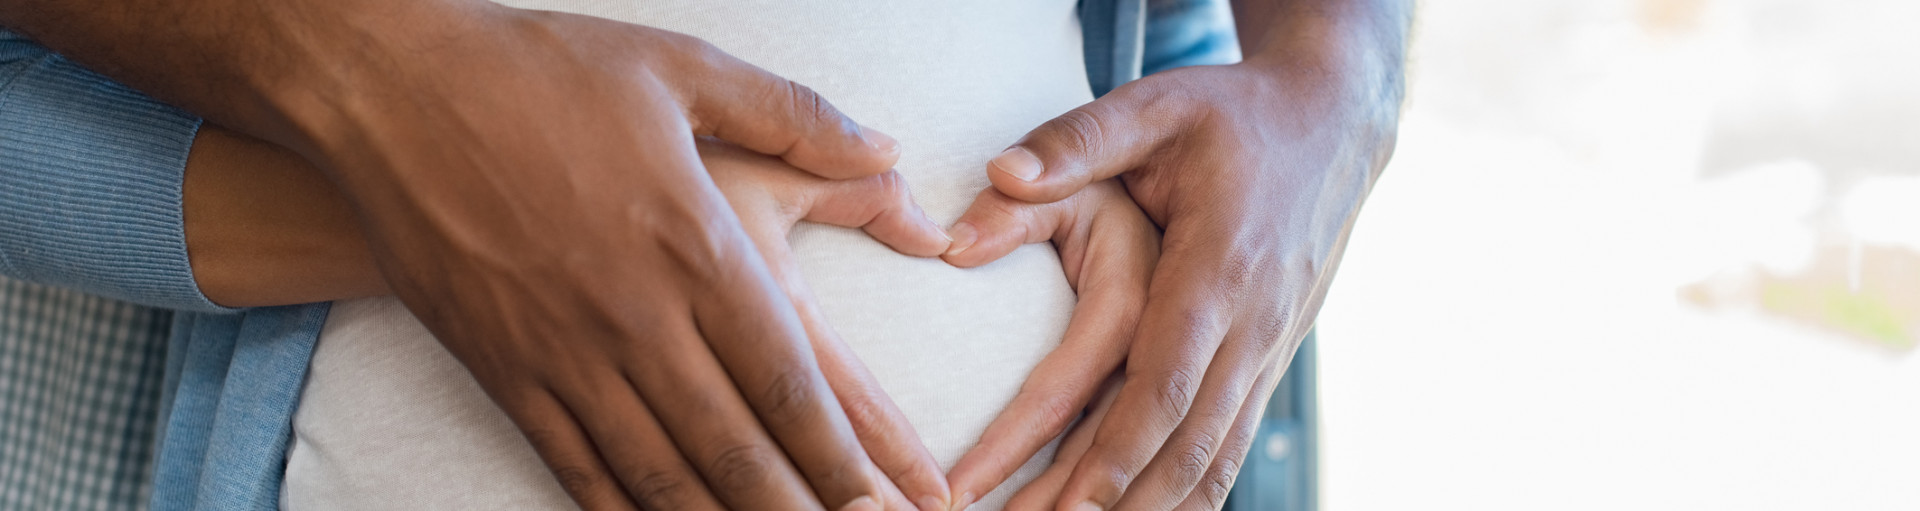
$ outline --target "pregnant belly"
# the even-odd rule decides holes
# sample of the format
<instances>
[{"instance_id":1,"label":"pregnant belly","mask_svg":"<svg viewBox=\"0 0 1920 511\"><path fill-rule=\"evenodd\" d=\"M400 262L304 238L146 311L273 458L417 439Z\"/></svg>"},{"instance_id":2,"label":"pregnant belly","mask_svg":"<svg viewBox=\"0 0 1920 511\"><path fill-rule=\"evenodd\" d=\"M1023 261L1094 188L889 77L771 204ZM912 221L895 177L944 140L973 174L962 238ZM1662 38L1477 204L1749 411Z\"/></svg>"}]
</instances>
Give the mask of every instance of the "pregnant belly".
<instances>
[{"instance_id":1,"label":"pregnant belly","mask_svg":"<svg viewBox=\"0 0 1920 511\"><path fill-rule=\"evenodd\" d=\"M477 383L396 299L377 298L336 303L324 328L294 422L294 443L289 454L283 503L289 509L565 509L574 507L508 418L484 394ZM852 231L808 227L794 236L805 271L829 319L900 407L944 469L950 468L1012 397L1029 370L1057 343L1073 299L1057 291L1065 285L1052 250L1040 245L1023 248L1001 263L971 270L955 269L937 261L899 257ZM1051 455L1051 446L974 509L997 509L1012 492L1038 475Z\"/></svg>"},{"instance_id":2,"label":"pregnant belly","mask_svg":"<svg viewBox=\"0 0 1920 511\"><path fill-rule=\"evenodd\" d=\"M515 0L514 6L578 12L687 33L709 40L733 55L814 88L855 119L899 138L905 151L899 166L925 210L937 220L951 223L986 184L985 161L1036 125L1090 99L1084 76L1072 0L1009 0L950 2L888 2L805 0ZM525 440L465 371L402 306L385 298L336 303L321 337L295 419L283 504L290 509L544 509L572 507ZM805 277L831 323L894 399L944 468L950 468L1006 404L1041 357L1060 342L1074 299L1050 245L1029 245L988 266L963 271L936 260L900 256L855 230L803 224L790 237ZM1049 448L973 509L997 509L1010 492L1035 477L1052 454Z\"/></svg>"}]
</instances>

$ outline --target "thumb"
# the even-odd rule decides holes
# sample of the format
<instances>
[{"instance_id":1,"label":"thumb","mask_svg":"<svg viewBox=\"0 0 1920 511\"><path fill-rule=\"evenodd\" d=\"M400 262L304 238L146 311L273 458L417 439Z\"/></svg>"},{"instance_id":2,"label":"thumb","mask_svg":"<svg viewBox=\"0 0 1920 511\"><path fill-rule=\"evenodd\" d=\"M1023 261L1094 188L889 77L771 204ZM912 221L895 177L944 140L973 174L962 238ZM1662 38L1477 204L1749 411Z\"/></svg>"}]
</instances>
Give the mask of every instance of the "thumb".
<instances>
[{"instance_id":1,"label":"thumb","mask_svg":"<svg viewBox=\"0 0 1920 511\"><path fill-rule=\"evenodd\" d=\"M1046 122L991 160L988 165L988 174L994 188L1013 198L1029 202L1054 202L1072 195L1091 183L1112 177L1137 167L1171 132L1169 122L1154 113L1167 108L1156 105L1159 95L1139 81L1114 90L1107 95Z\"/></svg>"},{"instance_id":2,"label":"thumb","mask_svg":"<svg viewBox=\"0 0 1920 511\"><path fill-rule=\"evenodd\" d=\"M840 179L869 176L888 171L900 157L899 142L885 134L854 122L813 90L725 54L707 43L689 51L705 53L699 60L707 65L679 88L688 100L688 116L695 135L716 137L756 152L780 157L791 165L825 178Z\"/></svg>"}]
</instances>

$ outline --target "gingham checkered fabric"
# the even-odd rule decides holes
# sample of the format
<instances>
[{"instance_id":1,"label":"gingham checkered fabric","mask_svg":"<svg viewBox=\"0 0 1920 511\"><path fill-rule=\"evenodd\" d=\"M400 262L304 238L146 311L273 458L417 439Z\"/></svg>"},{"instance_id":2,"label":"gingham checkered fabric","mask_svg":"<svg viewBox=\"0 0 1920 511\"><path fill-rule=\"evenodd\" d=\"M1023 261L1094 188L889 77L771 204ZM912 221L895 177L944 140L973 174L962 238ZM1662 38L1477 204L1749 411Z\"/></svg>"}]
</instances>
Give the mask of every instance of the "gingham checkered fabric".
<instances>
[{"instance_id":1,"label":"gingham checkered fabric","mask_svg":"<svg viewBox=\"0 0 1920 511\"><path fill-rule=\"evenodd\" d=\"M87 294L0 278L0 510L114 510L145 509L151 476L153 447L171 313Z\"/></svg>"}]
</instances>

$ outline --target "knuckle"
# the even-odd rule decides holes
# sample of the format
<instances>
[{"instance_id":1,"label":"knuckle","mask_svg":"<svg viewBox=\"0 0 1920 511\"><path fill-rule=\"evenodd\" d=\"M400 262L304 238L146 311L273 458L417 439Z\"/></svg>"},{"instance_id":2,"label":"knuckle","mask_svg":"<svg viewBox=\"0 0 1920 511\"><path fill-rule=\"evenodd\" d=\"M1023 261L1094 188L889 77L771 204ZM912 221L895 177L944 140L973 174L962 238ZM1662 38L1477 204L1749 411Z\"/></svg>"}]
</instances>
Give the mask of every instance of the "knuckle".
<instances>
[{"instance_id":1,"label":"knuckle","mask_svg":"<svg viewBox=\"0 0 1920 511\"><path fill-rule=\"evenodd\" d=\"M883 398L871 391L862 389L846 392L847 398L841 400L844 412L855 429L876 428L881 428L887 423L888 411L882 403Z\"/></svg>"},{"instance_id":2,"label":"knuckle","mask_svg":"<svg viewBox=\"0 0 1920 511\"><path fill-rule=\"evenodd\" d=\"M727 494L747 494L755 492L771 483L775 473L774 468L778 458L764 448L749 444L733 446L720 450L712 460L709 470L712 484L717 491Z\"/></svg>"},{"instance_id":3,"label":"knuckle","mask_svg":"<svg viewBox=\"0 0 1920 511\"><path fill-rule=\"evenodd\" d=\"M593 494L601 481L594 471L577 465L553 466L551 471L557 481L568 494L580 498Z\"/></svg>"},{"instance_id":4,"label":"knuckle","mask_svg":"<svg viewBox=\"0 0 1920 511\"><path fill-rule=\"evenodd\" d=\"M795 424L809 418L815 409L816 394L813 385L814 381L809 373L796 369L788 369L775 372L762 391L763 419L770 427Z\"/></svg>"},{"instance_id":5,"label":"knuckle","mask_svg":"<svg viewBox=\"0 0 1920 511\"><path fill-rule=\"evenodd\" d=\"M1055 142L1064 150L1082 154L1093 154L1099 152L1104 130L1100 117L1085 109L1075 109L1064 114L1049 122L1052 132L1056 134Z\"/></svg>"},{"instance_id":6,"label":"knuckle","mask_svg":"<svg viewBox=\"0 0 1920 511\"><path fill-rule=\"evenodd\" d=\"M903 207L912 201L910 187L904 177L898 171L890 170L876 176L878 194L889 199L894 207Z\"/></svg>"},{"instance_id":7,"label":"knuckle","mask_svg":"<svg viewBox=\"0 0 1920 511\"><path fill-rule=\"evenodd\" d=\"M798 121L820 126L839 128L846 132L843 120L836 109L822 96L809 87L791 80L783 80L782 93L786 95L786 99Z\"/></svg>"},{"instance_id":8,"label":"knuckle","mask_svg":"<svg viewBox=\"0 0 1920 511\"><path fill-rule=\"evenodd\" d=\"M557 435L549 429L541 428L526 428L522 430L523 435L527 440L537 451L544 452L553 452L556 448L560 447L560 442Z\"/></svg>"},{"instance_id":9,"label":"knuckle","mask_svg":"<svg viewBox=\"0 0 1920 511\"><path fill-rule=\"evenodd\" d=\"M732 223L733 215L719 209L725 207L706 204L685 204L680 207L662 208L673 213L667 217L647 217L646 225L655 240L657 252L668 258L682 273L705 285L719 285L725 283L748 262L750 244L742 243L744 234L737 224Z\"/></svg>"},{"instance_id":10,"label":"knuckle","mask_svg":"<svg viewBox=\"0 0 1920 511\"><path fill-rule=\"evenodd\" d=\"M1097 489L1093 494L1098 495L1104 493L1115 495L1123 494L1132 482L1136 474L1117 464L1104 462L1092 469L1088 475L1091 488ZM1106 492L1098 491L1101 489L1111 490ZM1093 451L1089 451L1090 456Z\"/></svg>"},{"instance_id":11,"label":"knuckle","mask_svg":"<svg viewBox=\"0 0 1920 511\"><path fill-rule=\"evenodd\" d=\"M1238 473L1240 463L1236 460L1229 457L1222 457L1208 472L1202 483L1197 489L1210 508L1217 509L1224 505L1226 497L1230 491Z\"/></svg>"},{"instance_id":12,"label":"knuckle","mask_svg":"<svg viewBox=\"0 0 1920 511\"><path fill-rule=\"evenodd\" d=\"M1157 384L1153 389L1157 404L1161 406L1162 410L1177 421L1184 416L1190 407L1197 392L1200 380L1196 370L1188 367L1180 367L1167 370L1154 380Z\"/></svg>"},{"instance_id":13,"label":"knuckle","mask_svg":"<svg viewBox=\"0 0 1920 511\"><path fill-rule=\"evenodd\" d=\"M682 509L690 506L690 481L681 476L666 472L655 471L640 476L629 485L629 490L633 497L644 509Z\"/></svg>"},{"instance_id":14,"label":"knuckle","mask_svg":"<svg viewBox=\"0 0 1920 511\"><path fill-rule=\"evenodd\" d=\"M990 188L982 193L975 206L977 213L973 216L987 227L1000 228L1009 225L1018 223L1024 208L1029 207L1024 203L1013 199L996 189Z\"/></svg>"},{"instance_id":15,"label":"knuckle","mask_svg":"<svg viewBox=\"0 0 1920 511\"><path fill-rule=\"evenodd\" d=\"M1048 395L1037 398L1040 400L1036 407L1039 420L1035 423L1035 428L1046 428L1045 433L1051 434L1053 429L1063 426L1080 415L1081 409L1071 398L1058 393L1048 393Z\"/></svg>"},{"instance_id":16,"label":"knuckle","mask_svg":"<svg viewBox=\"0 0 1920 511\"><path fill-rule=\"evenodd\" d=\"M1206 435L1200 434L1196 439L1175 444L1171 467L1175 480L1182 482L1182 486L1189 485L1200 480L1207 472L1213 461L1212 442Z\"/></svg>"}]
</instances>

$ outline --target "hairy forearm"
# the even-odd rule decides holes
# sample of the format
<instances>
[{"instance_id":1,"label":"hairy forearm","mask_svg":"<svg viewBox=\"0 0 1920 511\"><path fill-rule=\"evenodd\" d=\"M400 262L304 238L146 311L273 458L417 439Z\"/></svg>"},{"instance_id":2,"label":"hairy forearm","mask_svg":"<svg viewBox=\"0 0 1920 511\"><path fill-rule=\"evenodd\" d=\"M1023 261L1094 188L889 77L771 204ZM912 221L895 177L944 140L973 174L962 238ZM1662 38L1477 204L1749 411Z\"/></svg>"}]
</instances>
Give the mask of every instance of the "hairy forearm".
<instances>
[{"instance_id":1,"label":"hairy forearm","mask_svg":"<svg viewBox=\"0 0 1920 511\"><path fill-rule=\"evenodd\" d=\"M201 130L189 156L183 188L186 238L195 281L210 300L229 307L275 306L388 294L348 200L320 171L289 150L209 124Z\"/></svg>"}]
</instances>

